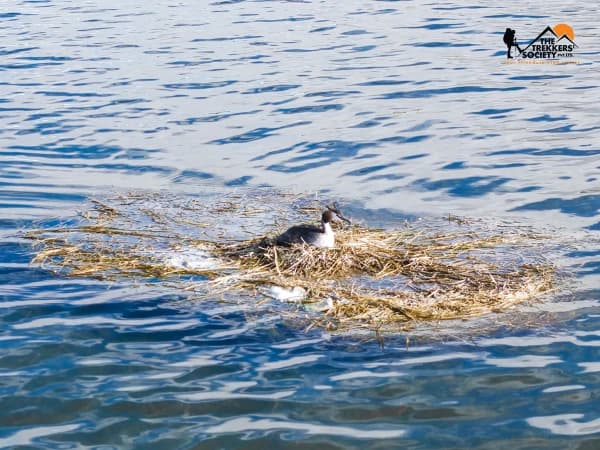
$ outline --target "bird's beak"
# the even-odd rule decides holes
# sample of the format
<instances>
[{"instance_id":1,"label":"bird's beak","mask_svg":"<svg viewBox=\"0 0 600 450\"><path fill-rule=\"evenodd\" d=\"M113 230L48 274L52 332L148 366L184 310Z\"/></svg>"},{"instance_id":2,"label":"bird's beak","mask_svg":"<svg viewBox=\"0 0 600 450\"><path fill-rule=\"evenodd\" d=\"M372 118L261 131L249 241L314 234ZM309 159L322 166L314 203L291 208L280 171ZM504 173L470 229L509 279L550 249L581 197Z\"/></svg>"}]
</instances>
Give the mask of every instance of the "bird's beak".
<instances>
[{"instance_id":1,"label":"bird's beak","mask_svg":"<svg viewBox=\"0 0 600 450\"><path fill-rule=\"evenodd\" d=\"M333 212L335 217L338 221L342 221L348 223L346 224L352 225L352 221L344 216L339 209L337 203L334 203L333 206L327 206L328 209Z\"/></svg>"},{"instance_id":2,"label":"bird's beak","mask_svg":"<svg viewBox=\"0 0 600 450\"><path fill-rule=\"evenodd\" d=\"M350 225L352 225L352 221L339 213L335 213L336 217L341 221L345 222Z\"/></svg>"}]
</instances>

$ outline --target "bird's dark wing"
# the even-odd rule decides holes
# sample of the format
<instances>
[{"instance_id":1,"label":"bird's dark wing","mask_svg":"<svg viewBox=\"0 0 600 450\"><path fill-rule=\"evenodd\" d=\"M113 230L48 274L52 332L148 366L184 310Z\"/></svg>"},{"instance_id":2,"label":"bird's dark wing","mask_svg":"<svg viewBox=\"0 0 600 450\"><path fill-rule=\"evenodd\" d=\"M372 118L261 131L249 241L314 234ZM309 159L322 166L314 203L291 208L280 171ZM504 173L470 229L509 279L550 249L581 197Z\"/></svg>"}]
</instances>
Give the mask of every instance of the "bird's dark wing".
<instances>
[{"instance_id":1,"label":"bird's dark wing","mask_svg":"<svg viewBox=\"0 0 600 450\"><path fill-rule=\"evenodd\" d=\"M289 245L306 242L303 238L313 233L320 233L321 231L319 228L311 225L298 225L290 228L283 233L277 237L276 242L279 245Z\"/></svg>"}]
</instances>

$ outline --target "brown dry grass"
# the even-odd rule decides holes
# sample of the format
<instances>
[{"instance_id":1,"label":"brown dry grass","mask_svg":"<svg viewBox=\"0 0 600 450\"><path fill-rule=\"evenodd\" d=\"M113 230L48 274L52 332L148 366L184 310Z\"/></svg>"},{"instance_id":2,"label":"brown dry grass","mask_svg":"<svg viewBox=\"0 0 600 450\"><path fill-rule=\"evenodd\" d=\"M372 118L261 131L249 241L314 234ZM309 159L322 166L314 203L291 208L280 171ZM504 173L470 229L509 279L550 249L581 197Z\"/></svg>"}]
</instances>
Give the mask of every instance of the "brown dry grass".
<instances>
[{"instance_id":1,"label":"brown dry grass","mask_svg":"<svg viewBox=\"0 0 600 450\"><path fill-rule=\"evenodd\" d=\"M276 285L290 288L298 286L306 289L308 301L329 300L323 314L345 324L360 323L378 327L397 322L461 319L504 310L525 301L534 299L553 288L555 269L548 263L525 264L518 267L504 267L492 257L496 247L516 244L515 237L490 236L482 237L471 234L426 235L414 229L399 231L374 230L362 227L338 232L336 249L320 249L301 244L288 248L269 245L264 239L221 248L222 255L238 262L241 270L253 274L228 285L237 289L254 285Z\"/></svg>"},{"instance_id":2,"label":"brown dry grass","mask_svg":"<svg viewBox=\"0 0 600 450\"><path fill-rule=\"evenodd\" d=\"M169 221L153 212L149 220L153 225L166 224L163 228L142 227L130 231L118 223L126 214L117 207L94 201L92 210L82 215L88 223L57 228L34 230L25 235L35 243L36 254L32 262L66 275L113 279L121 277L153 278L174 278L183 274L201 275L209 280L202 285L213 293L236 293L242 297L264 297L264 287L277 286L288 288L301 287L306 293L305 303L317 303L319 312L310 317L317 324L346 328L359 326L377 329L419 322L467 318L506 310L518 304L539 298L556 287L556 269L532 250L542 241L539 235L514 232L510 233L476 232L466 225L464 231L447 233L410 226L397 230L383 230L357 226L336 231L336 248L322 249L301 245L286 248L272 245L269 239L257 238L232 243L222 239L192 239L169 232ZM203 269L174 267L156 255L156 248L165 249L165 244L173 252L183 245L201 248L211 253L219 262L216 266ZM235 204L223 201L209 210L235 212ZM204 217L194 217L191 222L204 224ZM252 215L260 214L260 209L251 209ZM185 216L177 215L177 221L186 220ZM184 289L194 289L189 283Z\"/></svg>"}]
</instances>

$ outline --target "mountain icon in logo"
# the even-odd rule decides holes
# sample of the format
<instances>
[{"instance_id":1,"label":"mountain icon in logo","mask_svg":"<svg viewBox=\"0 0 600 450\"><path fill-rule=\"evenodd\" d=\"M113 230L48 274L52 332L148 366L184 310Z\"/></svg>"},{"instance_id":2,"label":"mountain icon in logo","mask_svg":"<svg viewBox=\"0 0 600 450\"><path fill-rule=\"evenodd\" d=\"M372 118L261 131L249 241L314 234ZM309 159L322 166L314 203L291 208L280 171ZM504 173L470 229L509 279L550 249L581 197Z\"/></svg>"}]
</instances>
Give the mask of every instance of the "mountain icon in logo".
<instances>
[{"instance_id":1,"label":"mountain icon in logo","mask_svg":"<svg viewBox=\"0 0 600 450\"><path fill-rule=\"evenodd\" d=\"M556 39L558 38L558 36L553 29L549 26L547 26L543 31L524 48L521 52L522 53L523 53L533 45L537 43L540 40L545 38L552 37ZM550 36L546 36L547 34L552 35Z\"/></svg>"},{"instance_id":2,"label":"mountain icon in logo","mask_svg":"<svg viewBox=\"0 0 600 450\"><path fill-rule=\"evenodd\" d=\"M578 47L577 46L573 40L568 36L565 34L564 34L558 39L557 44L563 43L564 45L565 41L567 41L572 45L576 47Z\"/></svg>"}]
</instances>

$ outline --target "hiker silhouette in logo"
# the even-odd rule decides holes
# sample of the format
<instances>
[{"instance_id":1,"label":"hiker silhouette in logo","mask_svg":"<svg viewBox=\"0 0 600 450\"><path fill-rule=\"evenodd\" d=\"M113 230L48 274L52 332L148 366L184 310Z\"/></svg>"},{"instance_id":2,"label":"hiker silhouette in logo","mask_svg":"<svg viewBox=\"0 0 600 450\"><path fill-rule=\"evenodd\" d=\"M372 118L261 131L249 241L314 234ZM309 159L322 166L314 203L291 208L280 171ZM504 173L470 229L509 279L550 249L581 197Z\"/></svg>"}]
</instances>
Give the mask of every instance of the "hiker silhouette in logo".
<instances>
[{"instance_id":1,"label":"hiker silhouette in logo","mask_svg":"<svg viewBox=\"0 0 600 450\"><path fill-rule=\"evenodd\" d=\"M512 59L511 52L511 50L512 46L516 46L520 53L523 52L516 41L515 35L516 31L512 29L508 28L507 27L503 37L503 40L507 47L507 58Z\"/></svg>"}]
</instances>

